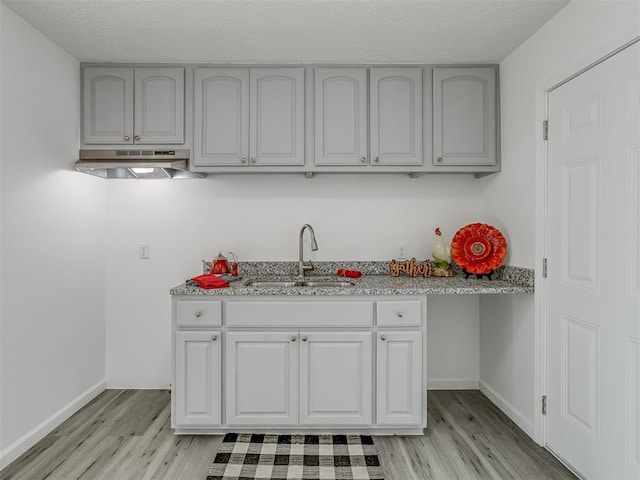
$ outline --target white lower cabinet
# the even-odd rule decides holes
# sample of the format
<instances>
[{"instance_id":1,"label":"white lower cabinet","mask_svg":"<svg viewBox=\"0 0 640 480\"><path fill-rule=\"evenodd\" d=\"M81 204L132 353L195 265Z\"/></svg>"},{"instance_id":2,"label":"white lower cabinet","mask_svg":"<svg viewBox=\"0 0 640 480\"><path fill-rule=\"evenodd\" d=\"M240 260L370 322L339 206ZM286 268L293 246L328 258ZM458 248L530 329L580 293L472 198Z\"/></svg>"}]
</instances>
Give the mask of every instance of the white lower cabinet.
<instances>
[{"instance_id":1,"label":"white lower cabinet","mask_svg":"<svg viewBox=\"0 0 640 480\"><path fill-rule=\"evenodd\" d=\"M231 298L221 296L173 297L173 320L175 363L172 397L173 425L177 433L221 433L233 431L279 431L368 432L386 434L421 434L426 424L425 358L426 296L369 297L365 296L323 298L317 295L272 298L262 296Z\"/></svg>"},{"instance_id":2,"label":"white lower cabinet","mask_svg":"<svg viewBox=\"0 0 640 480\"><path fill-rule=\"evenodd\" d=\"M226 340L226 376L225 389L226 423L230 425L296 425L298 421L298 351L297 332L228 332Z\"/></svg>"},{"instance_id":3,"label":"white lower cabinet","mask_svg":"<svg viewBox=\"0 0 640 480\"><path fill-rule=\"evenodd\" d=\"M175 401L175 424L183 426L216 426L221 424L220 383L221 363L221 335L219 331L182 331L176 333L175 354L175 388L173 392Z\"/></svg>"},{"instance_id":4,"label":"white lower cabinet","mask_svg":"<svg viewBox=\"0 0 640 480\"><path fill-rule=\"evenodd\" d=\"M376 418L379 425L418 425L422 423L424 392L415 387L422 384L423 371L422 338L422 331L379 331L377 335L377 389L376 393L377 413Z\"/></svg>"},{"instance_id":5,"label":"white lower cabinet","mask_svg":"<svg viewBox=\"0 0 640 480\"><path fill-rule=\"evenodd\" d=\"M226 339L226 376L225 389L226 423L230 425L368 425L372 423L372 341L370 332L228 332Z\"/></svg>"},{"instance_id":6,"label":"white lower cabinet","mask_svg":"<svg viewBox=\"0 0 640 480\"><path fill-rule=\"evenodd\" d=\"M372 421L372 393L373 379L372 333L368 332L301 332L300 355L300 425L370 425Z\"/></svg>"}]
</instances>

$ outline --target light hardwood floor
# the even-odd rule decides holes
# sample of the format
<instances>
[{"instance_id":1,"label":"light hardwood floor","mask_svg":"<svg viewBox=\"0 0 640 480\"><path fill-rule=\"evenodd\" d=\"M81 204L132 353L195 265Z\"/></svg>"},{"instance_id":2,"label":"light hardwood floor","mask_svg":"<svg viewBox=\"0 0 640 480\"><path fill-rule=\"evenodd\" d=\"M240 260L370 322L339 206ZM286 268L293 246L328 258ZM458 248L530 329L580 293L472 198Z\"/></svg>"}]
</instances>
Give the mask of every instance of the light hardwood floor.
<instances>
[{"instance_id":1,"label":"light hardwood floor","mask_svg":"<svg viewBox=\"0 0 640 480\"><path fill-rule=\"evenodd\" d=\"M175 436L170 427L170 394L163 390L107 390L0 473L0 479L48 480L101 479L116 480L151 479L174 480L204 480L222 436ZM424 436L390 437L374 437L387 480L462 479L548 479L559 480L576 478L548 452L538 446L501 412L480 391L430 391L428 395L428 426Z\"/></svg>"}]
</instances>

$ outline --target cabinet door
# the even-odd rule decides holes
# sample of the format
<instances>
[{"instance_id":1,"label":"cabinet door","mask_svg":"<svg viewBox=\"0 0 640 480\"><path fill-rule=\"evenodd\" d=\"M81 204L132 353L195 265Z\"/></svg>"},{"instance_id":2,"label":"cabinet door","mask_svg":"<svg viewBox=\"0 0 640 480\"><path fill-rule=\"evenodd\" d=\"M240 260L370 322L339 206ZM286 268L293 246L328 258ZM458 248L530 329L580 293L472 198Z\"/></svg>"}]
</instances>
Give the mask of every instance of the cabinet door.
<instances>
[{"instance_id":1,"label":"cabinet door","mask_svg":"<svg viewBox=\"0 0 640 480\"><path fill-rule=\"evenodd\" d=\"M221 363L220 332L209 331L205 332L185 332L176 332L176 349L175 396L176 426L196 426L220 425L221 419L221 400L220 381Z\"/></svg>"},{"instance_id":2,"label":"cabinet door","mask_svg":"<svg viewBox=\"0 0 640 480\"><path fill-rule=\"evenodd\" d=\"M250 163L257 165L304 165L304 68L252 68L250 72Z\"/></svg>"},{"instance_id":3,"label":"cabinet door","mask_svg":"<svg viewBox=\"0 0 640 480\"><path fill-rule=\"evenodd\" d=\"M133 68L87 67L83 69L83 144L133 144L133 87L134 73Z\"/></svg>"},{"instance_id":4,"label":"cabinet door","mask_svg":"<svg viewBox=\"0 0 640 480\"><path fill-rule=\"evenodd\" d=\"M368 149L367 140L367 70L363 68L315 68L315 165L366 165Z\"/></svg>"},{"instance_id":5,"label":"cabinet door","mask_svg":"<svg viewBox=\"0 0 640 480\"><path fill-rule=\"evenodd\" d=\"M405 68L371 68L370 73L370 116L371 150L372 165L422 165L422 69L418 67Z\"/></svg>"},{"instance_id":6,"label":"cabinet door","mask_svg":"<svg viewBox=\"0 0 640 480\"><path fill-rule=\"evenodd\" d=\"M423 397L424 393L423 376L422 332L418 331L390 332L378 331L377 339L377 425L421 425L423 418Z\"/></svg>"},{"instance_id":7,"label":"cabinet door","mask_svg":"<svg viewBox=\"0 0 640 480\"><path fill-rule=\"evenodd\" d=\"M179 144L184 143L184 68L180 67L170 68L141 68L135 68L134 127L134 141L138 144Z\"/></svg>"},{"instance_id":8,"label":"cabinet door","mask_svg":"<svg viewBox=\"0 0 640 480\"><path fill-rule=\"evenodd\" d=\"M194 165L203 166L246 165L248 160L249 104L249 68L195 68L194 111Z\"/></svg>"},{"instance_id":9,"label":"cabinet door","mask_svg":"<svg viewBox=\"0 0 640 480\"><path fill-rule=\"evenodd\" d=\"M226 424L231 425L266 425L279 426L298 425L298 332L229 332L226 336L226 369L225 396Z\"/></svg>"},{"instance_id":10,"label":"cabinet door","mask_svg":"<svg viewBox=\"0 0 640 480\"><path fill-rule=\"evenodd\" d=\"M302 332L300 346L300 425L372 425L372 334L368 332L342 332L338 333L316 332Z\"/></svg>"},{"instance_id":11,"label":"cabinet door","mask_svg":"<svg viewBox=\"0 0 640 480\"><path fill-rule=\"evenodd\" d=\"M495 68L489 67L473 68L450 67L452 68L433 68L433 125L434 165L454 165L487 166L495 165L497 161L496 152L496 99Z\"/></svg>"}]
</instances>

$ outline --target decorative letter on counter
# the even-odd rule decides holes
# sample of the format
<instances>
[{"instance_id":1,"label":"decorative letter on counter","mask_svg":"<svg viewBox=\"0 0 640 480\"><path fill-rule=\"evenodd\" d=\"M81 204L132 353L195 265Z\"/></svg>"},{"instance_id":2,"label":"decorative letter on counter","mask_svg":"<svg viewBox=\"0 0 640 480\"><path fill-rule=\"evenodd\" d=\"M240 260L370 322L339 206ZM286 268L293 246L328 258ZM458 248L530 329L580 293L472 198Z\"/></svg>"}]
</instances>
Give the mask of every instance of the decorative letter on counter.
<instances>
[{"instance_id":1,"label":"decorative letter on counter","mask_svg":"<svg viewBox=\"0 0 640 480\"><path fill-rule=\"evenodd\" d=\"M432 268L431 263L427 260L420 264L416 264L416 257L401 263L396 262L396 260L392 260L390 264L390 272L391 276L396 277L400 275L400 273L405 273L411 277L415 277L419 275L426 277L432 275Z\"/></svg>"}]
</instances>

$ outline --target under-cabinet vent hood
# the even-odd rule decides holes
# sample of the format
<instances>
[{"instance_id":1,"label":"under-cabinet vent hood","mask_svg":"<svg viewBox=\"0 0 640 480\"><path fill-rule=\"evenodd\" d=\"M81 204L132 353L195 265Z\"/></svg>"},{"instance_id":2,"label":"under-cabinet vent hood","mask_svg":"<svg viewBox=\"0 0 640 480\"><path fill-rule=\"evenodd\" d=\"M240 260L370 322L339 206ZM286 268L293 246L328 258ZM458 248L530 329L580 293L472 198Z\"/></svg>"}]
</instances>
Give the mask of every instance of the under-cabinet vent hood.
<instances>
[{"instance_id":1,"label":"under-cabinet vent hood","mask_svg":"<svg viewBox=\"0 0 640 480\"><path fill-rule=\"evenodd\" d=\"M109 179L157 179L202 178L202 175L189 171L189 157L190 153L189 149L167 150L146 150L141 149L131 150L92 150L86 149L79 152L79 159L75 165L77 171Z\"/></svg>"}]
</instances>

